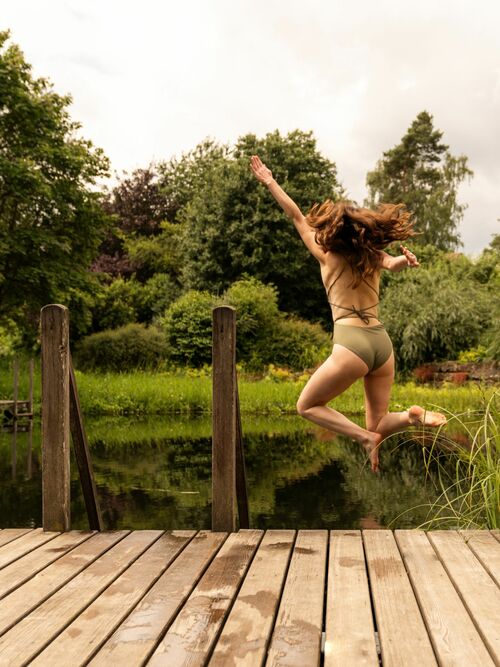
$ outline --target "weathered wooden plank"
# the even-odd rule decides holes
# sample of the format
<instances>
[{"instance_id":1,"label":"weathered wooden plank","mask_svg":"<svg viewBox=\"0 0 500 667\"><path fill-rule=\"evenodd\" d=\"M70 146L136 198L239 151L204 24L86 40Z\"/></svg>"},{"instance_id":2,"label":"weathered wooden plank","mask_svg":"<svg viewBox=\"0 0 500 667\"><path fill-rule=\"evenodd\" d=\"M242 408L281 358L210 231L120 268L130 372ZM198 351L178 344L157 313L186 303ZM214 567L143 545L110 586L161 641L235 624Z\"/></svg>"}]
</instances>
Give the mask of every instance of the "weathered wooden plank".
<instances>
[{"instance_id":1,"label":"weathered wooden plank","mask_svg":"<svg viewBox=\"0 0 500 667\"><path fill-rule=\"evenodd\" d=\"M163 531L151 530L142 530L131 533L96 561L91 564L20 621L4 635L0 638L0 662L4 661L11 666L23 665L30 661L44 648L94 600L113 581L154 542L158 539ZM10 599L7 597L3 604Z\"/></svg>"},{"instance_id":2,"label":"weathered wooden plank","mask_svg":"<svg viewBox=\"0 0 500 667\"><path fill-rule=\"evenodd\" d=\"M41 667L48 665L52 667L83 664L93 655L142 597L194 535L196 531L171 531L164 534L133 563L67 627L29 664Z\"/></svg>"},{"instance_id":3,"label":"weathered wooden plank","mask_svg":"<svg viewBox=\"0 0 500 667\"><path fill-rule=\"evenodd\" d=\"M44 530L57 531L66 531L70 529L70 420L69 397L69 316L67 307L57 304L50 304L41 309L41 370L42 392L42 423L41 428L42 450L42 522Z\"/></svg>"},{"instance_id":4,"label":"weathered wooden plank","mask_svg":"<svg viewBox=\"0 0 500 667\"><path fill-rule=\"evenodd\" d=\"M235 465L237 428L236 419L235 361L236 341L236 323L235 308L227 306L213 308L212 315L213 324L212 333L212 498L212 531L236 531L236 470Z\"/></svg>"},{"instance_id":5,"label":"weathered wooden plank","mask_svg":"<svg viewBox=\"0 0 500 667\"><path fill-rule=\"evenodd\" d=\"M468 667L493 667L494 664L485 646L470 617L425 533L418 530L395 530L395 537L400 549L427 627L440 667L455 667L460 664Z\"/></svg>"},{"instance_id":6,"label":"weathered wooden plank","mask_svg":"<svg viewBox=\"0 0 500 667\"><path fill-rule=\"evenodd\" d=\"M231 533L182 608L147 664L153 666L175 665L177 667L203 665L210 654L213 644L256 548L263 534L262 530L241 530L237 533Z\"/></svg>"},{"instance_id":7,"label":"weathered wooden plank","mask_svg":"<svg viewBox=\"0 0 500 667\"><path fill-rule=\"evenodd\" d=\"M500 530L498 529L493 529L489 531L499 542L500 540Z\"/></svg>"},{"instance_id":8,"label":"weathered wooden plank","mask_svg":"<svg viewBox=\"0 0 500 667\"><path fill-rule=\"evenodd\" d=\"M130 531L117 531L97 534L62 557L37 574L2 600L0 607L0 634L5 632L24 616L34 609L51 595L128 534Z\"/></svg>"},{"instance_id":9,"label":"weathered wooden plank","mask_svg":"<svg viewBox=\"0 0 500 667\"><path fill-rule=\"evenodd\" d=\"M325 640L325 667L340 666L344 667L379 666L376 647L369 588L361 534L360 530L332 530L330 533Z\"/></svg>"},{"instance_id":10,"label":"weathered wooden plank","mask_svg":"<svg viewBox=\"0 0 500 667\"><path fill-rule=\"evenodd\" d=\"M95 534L94 532L74 531L70 531L59 534L59 536L7 566L0 571L0 599L28 580L51 563L60 558L68 551Z\"/></svg>"},{"instance_id":11,"label":"weathered wooden plank","mask_svg":"<svg viewBox=\"0 0 500 667\"><path fill-rule=\"evenodd\" d=\"M362 530L370 584L381 648L383 667L428 667L438 665L410 582L392 532L388 530Z\"/></svg>"},{"instance_id":12,"label":"weathered wooden plank","mask_svg":"<svg viewBox=\"0 0 500 667\"><path fill-rule=\"evenodd\" d=\"M83 421L83 415L81 409L76 379L70 353L69 360L69 383L70 405L70 427L74 450L75 458L78 467L84 500L90 529L99 530L103 530L103 525L94 478L92 463L86 434Z\"/></svg>"},{"instance_id":13,"label":"weathered wooden plank","mask_svg":"<svg viewBox=\"0 0 500 667\"><path fill-rule=\"evenodd\" d=\"M273 626L274 620L279 603L295 535L294 530L268 530L265 534L244 580L234 604L220 635L209 663L210 667L220 667L230 665L234 667L260 667L265 657Z\"/></svg>"},{"instance_id":14,"label":"weathered wooden plank","mask_svg":"<svg viewBox=\"0 0 500 667\"><path fill-rule=\"evenodd\" d=\"M485 530L461 530L460 533L464 538L467 544L490 575L500 587L500 546L494 536Z\"/></svg>"},{"instance_id":15,"label":"weathered wooden plank","mask_svg":"<svg viewBox=\"0 0 500 667\"><path fill-rule=\"evenodd\" d=\"M158 642L197 583L208 565L226 538L228 533L199 531L171 565L101 648L89 664L93 667L109 667L109 665L126 665L130 667L143 665L145 660L151 655Z\"/></svg>"},{"instance_id":16,"label":"weathered wooden plank","mask_svg":"<svg viewBox=\"0 0 500 667\"><path fill-rule=\"evenodd\" d=\"M327 552L328 530L299 530L292 555L269 648L266 665L285 665L301 667L312 665L319 665L321 642L322 624Z\"/></svg>"},{"instance_id":17,"label":"weathered wooden plank","mask_svg":"<svg viewBox=\"0 0 500 667\"><path fill-rule=\"evenodd\" d=\"M500 590L494 581L468 546L462 536L455 531L445 530L436 530L428 533L429 538L464 604L467 608L493 659L500 665Z\"/></svg>"},{"instance_id":18,"label":"weathered wooden plank","mask_svg":"<svg viewBox=\"0 0 500 667\"><path fill-rule=\"evenodd\" d=\"M44 532L42 528L36 528L20 537L10 544L8 549L0 550L0 569L5 567L16 560L33 550L58 536L60 532Z\"/></svg>"},{"instance_id":19,"label":"weathered wooden plank","mask_svg":"<svg viewBox=\"0 0 500 667\"><path fill-rule=\"evenodd\" d=\"M16 540L27 533L35 529L29 528L5 528L0 531L0 550L4 548L4 546Z\"/></svg>"}]
</instances>

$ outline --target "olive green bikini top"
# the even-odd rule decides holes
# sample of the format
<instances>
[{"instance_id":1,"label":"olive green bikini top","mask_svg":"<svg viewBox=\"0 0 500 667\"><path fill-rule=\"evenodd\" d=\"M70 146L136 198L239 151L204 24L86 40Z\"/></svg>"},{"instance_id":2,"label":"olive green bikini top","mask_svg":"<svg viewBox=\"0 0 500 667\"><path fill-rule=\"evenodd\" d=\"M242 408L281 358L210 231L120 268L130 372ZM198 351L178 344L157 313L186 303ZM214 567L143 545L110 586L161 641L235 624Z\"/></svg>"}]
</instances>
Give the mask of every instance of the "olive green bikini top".
<instances>
[{"instance_id":1,"label":"olive green bikini top","mask_svg":"<svg viewBox=\"0 0 500 667\"><path fill-rule=\"evenodd\" d=\"M369 313L369 308L375 308L379 303L379 301L366 307L346 306L340 304L336 304L328 299L328 302L334 307L340 308L349 311L333 320L335 321L345 318L359 317L365 324L369 324L369 319L370 317L378 319L377 313ZM345 265L333 281L327 290L327 296L328 298L332 288L342 275L346 267ZM374 291L377 297L379 297L378 291L363 278L362 280L370 289ZM333 308L332 310L332 316L333 314Z\"/></svg>"}]
</instances>

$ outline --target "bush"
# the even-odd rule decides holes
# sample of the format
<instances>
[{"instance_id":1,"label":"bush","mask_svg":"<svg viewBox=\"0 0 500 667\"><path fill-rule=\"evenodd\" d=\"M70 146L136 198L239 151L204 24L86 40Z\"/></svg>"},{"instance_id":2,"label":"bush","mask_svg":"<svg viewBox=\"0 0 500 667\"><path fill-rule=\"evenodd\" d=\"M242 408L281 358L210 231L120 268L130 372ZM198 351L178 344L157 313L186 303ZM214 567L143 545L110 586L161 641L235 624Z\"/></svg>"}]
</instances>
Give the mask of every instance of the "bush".
<instances>
[{"instance_id":1,"label":"bush","mask_svg":"<svg viewBox=\"0 0 500 667\"><path fill-rule=\"evenodd\" d=\"M214 306L219 305L219 299L213 296L207 291L189 290L167 308L164 316L159 319L159 325L163 330L168 342L170 350L170 357L172 361L181 364L186 364L193 367L199 367L206 363L212 363L212 310Z\"/></svg>"},{"instance_id":2,"label":"bush","mask_svg":"<svg viewBox=\"0 0 500 667\"><path fill-rule=\"evenodd\" d=\"M278 307L278 293L274 284L266 285L256 278L246 275L232 284L226 291L221 300L221 305L226 304L236 308L237 352L237 361L251 359L257 346L259 346L259 341L264 342L270 336L277 325L280 313Z\"/></svg>"},{"instance_id":3,"label":"bush","mask_svg":"<svg viewBox=\"0 0 500 667\"><path fill-rule=\"evenodd\" d=\"M138 304L140 303L142 286L135 279L125 280L122 278L117 278L108 285L103 286L97 295L93 309L93 329L96 331L109 330L113 330L126 325L137 321Z\"/></svg>"},{"instance_id":4,"label":"bush","mask_svg":"<svg viewBox=\"0 0 500 667\"><path fill-rule=\"evenodd\" d=\"M78 344L76 352L76 361L79 368L88 370L119 371L140 368L148 369L157 368L168 355L169 348L165 337L160 331L153 327L147 328L141 324L130 324L117 329L104 331L93 334L85 338Z\"/></svg>"},{"instance_id":5,"label":"bush","mask_svg":"<svg viewBox=\"0 0 500 667\"><path fill-rule=\"evenodd\" d=\"M459 280L454 276L435 271L419 269L411 274L407 273L403 279L394 280L385 288L380 308L380 316L393 342L399 368L406 370L427 362L449 359L456 359L460 352L478 346L482 333L493 323L490 309L491 297L486 289L471 280Z\"/></svg>"}]
</instances>

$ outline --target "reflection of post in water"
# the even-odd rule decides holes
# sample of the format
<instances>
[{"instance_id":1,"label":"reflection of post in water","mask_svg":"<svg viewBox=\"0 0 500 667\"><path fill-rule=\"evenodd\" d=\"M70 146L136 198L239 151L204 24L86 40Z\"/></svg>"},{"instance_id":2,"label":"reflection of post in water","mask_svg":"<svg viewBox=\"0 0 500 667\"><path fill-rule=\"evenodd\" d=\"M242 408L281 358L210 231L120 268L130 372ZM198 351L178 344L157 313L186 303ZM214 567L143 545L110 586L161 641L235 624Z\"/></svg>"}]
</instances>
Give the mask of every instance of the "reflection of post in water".
<instances>
[{"instance_id":1,"label":"reflection of post in water","mask_svg":"<svg viewBox=\"0 0 500 667\"><path fill-rule=\"evenodd\" d=\"M14 359L13 364L13 390L12 399L0 400L0 406L3 416L2 427L2 431L12 433L11 446L11 469L12 479L15 480L17 471L17 436L18 432L28 432L28 440L27 477L31 479L32 460L31 462L32 451L33 413L33 390L34 360L30 358L28 366L29 379L28 400L19 400L19 363L18 359Z\"/></svg>"}]
</instances>

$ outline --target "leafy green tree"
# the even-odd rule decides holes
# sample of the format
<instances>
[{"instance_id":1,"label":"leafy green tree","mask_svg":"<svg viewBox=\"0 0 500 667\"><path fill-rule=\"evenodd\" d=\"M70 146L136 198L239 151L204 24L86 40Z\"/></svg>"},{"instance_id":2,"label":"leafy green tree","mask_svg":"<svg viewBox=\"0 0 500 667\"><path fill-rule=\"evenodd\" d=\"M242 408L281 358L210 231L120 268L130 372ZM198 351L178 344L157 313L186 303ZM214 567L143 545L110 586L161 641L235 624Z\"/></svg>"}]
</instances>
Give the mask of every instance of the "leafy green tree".
<instances>
[{"instance_id":1,"label":"leafy green tree","mask_svg":"<svg viewBox=\"0 0 500 667\"><path fill-rule=\"evenodd\" d=\"M108 161L101 149L93 147L91 142L78 136L80 124L71 120L67 109L72 97L57 95L46 78L34 78L19 46L8 43L9 32L0 32L0 311L18 324L27 338L33 341L36 335L40 307L49 302L60 301L71 303L74 298L82 304L95 281L87 271L110 222L102 207L102 194L96 190L96 179L108 174Z\"/></svg>"},{"instance_id":2,"label":"leafy green tree","mask_svg":"<svg viewBox=\"0 0 500 667\"><path fill-rule=\"evenodd\" d=\"M239 139L229 156L223 150L204 166L203 178L196 180L186 205L179 209L176 219L182 224L184 255L182 282L189 289L205 289L220 294L246 272L266 284L272 283L278 290L279 308L315 320L331 323L331 317L321 283L318 263L307 250L291 222L286 217L270 195L254 178L249 168L250 155L257 152L271 168L276 178L304 211L314 203L329 197L335 199L344 194L339 184L335 165L319 153L312 133L296 130L283 137L278 131L268 134L261 140L251 133Z\"/></svg>"},{"instance_id":3,"label":"leafy green tree","mask_svg":"<svg viewBox=\"0 0 500 667\"><path fill-rule=\"evenodd\" d=\"M370 193L364 205L373 207L380 203L404 203L413 214L415 222L415 228L421 235L414 240L424 244L432 244L443 250L453 249L462 244L459 237L458 228L466 206L457 202L457 188L464 179L473 175L472 170L468 167L466 155L452 156L448 150L448 146L442 143L442 132L434 128L432 115L425 111L419 113L398 145L383 153L383 157L377 164L375 169L367 174L367 185Z\"/></svg>"}]
</instances>

